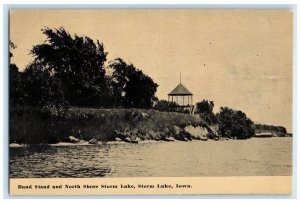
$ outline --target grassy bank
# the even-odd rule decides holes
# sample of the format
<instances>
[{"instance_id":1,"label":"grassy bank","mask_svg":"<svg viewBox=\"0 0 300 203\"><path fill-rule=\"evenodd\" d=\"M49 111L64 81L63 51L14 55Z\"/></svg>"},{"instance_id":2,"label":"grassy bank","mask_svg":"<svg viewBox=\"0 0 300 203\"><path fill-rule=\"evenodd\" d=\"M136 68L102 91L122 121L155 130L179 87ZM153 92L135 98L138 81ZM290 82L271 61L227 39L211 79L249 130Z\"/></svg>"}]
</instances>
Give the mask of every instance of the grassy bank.
<instances>
[{"instance_id":1,"label":"grassy bank","mask_svg":"<svg viewBox=\"0 0 300 203\"><path fill-rule=\"evenodd\" d=\"M182 128L188 125L202 126L201 120L199 117L192 115L173 112L162 112L154 110L134 109L105 109L83 108L77 108L73 107L66 110L58 110L54 108L43 109L22 106L18 107L14 107L10 109L10 143L55 143L65 141L70 135L82 140L89 140L94 138L100 141L112 141L117 136L115 130L126 130L136 132L136 136L143 140L151 140L163 135L160 134L170 132L173 126L178 126Z\"/></svg>"}]
</instances>

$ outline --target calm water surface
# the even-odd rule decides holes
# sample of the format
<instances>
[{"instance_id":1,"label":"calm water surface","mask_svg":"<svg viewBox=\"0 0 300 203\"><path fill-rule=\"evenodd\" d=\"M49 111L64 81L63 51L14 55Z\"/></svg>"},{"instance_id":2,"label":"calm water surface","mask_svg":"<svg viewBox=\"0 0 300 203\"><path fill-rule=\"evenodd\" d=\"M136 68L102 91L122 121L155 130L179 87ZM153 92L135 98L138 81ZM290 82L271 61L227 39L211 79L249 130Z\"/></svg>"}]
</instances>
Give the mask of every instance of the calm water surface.
<instances>
[{"instance_id":1,"label":"calm water surface","mask_svg":"<svg viewBox=\"0 0 300 203\"><path fill-rule=\"evenodd\" d=\"M292 138L253 138L248 140L209 141L175 142L161 142L130 144L125 143L101 145L79 146L60 146L24 148L10 148L10 177L15 178L54 177L116 177L161 176L165 177L188 176L259 176L278 175L283 176L292 174Z\"/></svg>"}]
</instances>

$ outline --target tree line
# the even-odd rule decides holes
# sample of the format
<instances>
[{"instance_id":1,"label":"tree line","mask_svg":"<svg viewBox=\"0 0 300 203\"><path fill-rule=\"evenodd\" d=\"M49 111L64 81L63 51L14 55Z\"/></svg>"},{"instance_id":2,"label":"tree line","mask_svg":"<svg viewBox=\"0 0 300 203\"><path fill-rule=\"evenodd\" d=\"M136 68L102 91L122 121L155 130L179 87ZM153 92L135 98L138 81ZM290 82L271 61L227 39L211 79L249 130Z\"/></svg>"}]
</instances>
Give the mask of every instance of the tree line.
<instances>
[{"instance_id":1,"label":"tree line","mask_svg":"<svg viewBox=\"0 0 300 203\"><path fill-rule=\"evenodd\" d=\"M287 133L287 131L285 127L281 126L268 125L264 124L255 124L254 126L255 130L260 131L270 131L279 132L285 134Z\"/></svg>"},{"instance_id":2,"label":"tree line","mask_svg":"<svg viewBox=\"0 0 300 203\"><path fill-rule=\"evenodd\" d=\"M46 36L46 41L38 45L34 45L29 53L34 58L21 72L16 65L11 62L13 55L13 50L18 47L10 41L9 90L10 105L15 106L21 105L43 107L67 107L71 106L84 107L109 108L153 108L160 111L175 112L186 112L177 103L164 100L158 100L155 96L158 86L153 79L145 74L131 63L127 63L123 58L117 58L111 61L105 66L108 53L105 49L103 44L98 40L95 41L89 37L69 34L63 27L56 29L44 28L40 31ZM204 100L196 104L196 112L208 125L217 125L221 136L230 138L247 139L254 135L254 130L276 130L286 134L286 129L281 126L256 125L248 118L244 112L226 107L221 107L219 113L213 113L214 101Z\"/></svg>"},{"instance_id":3,"label":"tree line","mask_svg":"<svg viewBox=\"0 0 300 203\"><path fill-rule=\"evenodd\" d=\"M107 59L108 52L105 51L103 43L86 36L70 35L63 27L57 29L44 28L40 31L46 36L46 40L43 44L34 45L29 54L33 57L32 62L25 67L24 71L20 71L16 64L10 63L9 79L10 81L10 105L17 105L44 106L50 105L61 106L95 107L108 108L151 108L156 100L155 94L158 86L152 79L137 68L133 64L125 62L121 57L109 62L109 66L105 67L105 63ZM13 56L12 50L18 47L10 41L10 62ZM105 74L110 71L112 74Z\"/></svg>"}]
</instances>

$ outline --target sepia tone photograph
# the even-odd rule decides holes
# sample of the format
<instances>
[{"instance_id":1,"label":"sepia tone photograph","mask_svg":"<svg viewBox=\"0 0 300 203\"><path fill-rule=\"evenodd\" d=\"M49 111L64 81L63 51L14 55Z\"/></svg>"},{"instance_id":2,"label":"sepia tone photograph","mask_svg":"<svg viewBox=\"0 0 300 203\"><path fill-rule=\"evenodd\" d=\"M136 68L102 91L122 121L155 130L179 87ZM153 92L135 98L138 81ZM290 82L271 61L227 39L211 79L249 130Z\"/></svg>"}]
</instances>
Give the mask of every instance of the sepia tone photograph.
<instances>
[{"instance_id":1,"label":"sepia tone photograph","mask_svg":"<svg viewBox=\"0 0 300 203\"><path fill-rule=\"evenodd\" d=\"M283 177L292 177L293 160L293 12L289 10L240 10L164 9L11 9L9 19L9 178L22 180L48 178L54 179L67 178L74 180L82 178L91 178L180 177ZM152 185L118 185L110 184L102 187L125 187L144 188ZM173 183L172 188L193 187ZM167 184L152 184L156 188L166 188ZM35 186L25 184L17 187L24 189Z\"/></svg>"}]
</instances>

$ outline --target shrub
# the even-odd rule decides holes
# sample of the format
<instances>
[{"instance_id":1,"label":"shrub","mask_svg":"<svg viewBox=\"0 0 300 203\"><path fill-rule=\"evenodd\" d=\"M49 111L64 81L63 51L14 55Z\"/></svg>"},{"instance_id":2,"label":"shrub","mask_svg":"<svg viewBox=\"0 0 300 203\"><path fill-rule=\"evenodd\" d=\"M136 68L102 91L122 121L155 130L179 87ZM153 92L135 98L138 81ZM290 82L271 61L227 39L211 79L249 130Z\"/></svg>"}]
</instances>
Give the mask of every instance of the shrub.
<instances>
[{"instance_id":1,"label":"shrub","mask_svg":"<svg viewBox=\"0 0 300 203\"><path fill-rule=\"evenodd\" d=\"M166 112L176 112L176 109L180 107L179 106L178 104L174 102L170 102L165 100L159 100L154 107L155 110Z\"/></svg>"},{"instance_id":2,"label":"shrub","mask_svg":"<svg viewBox=\"0 0 300 203\"><path fill-rule=\"evenodd\" d=\"M207 100L203 100L200 102L196 103L196 108L195 113L200 115L204 120L206 122L210 125L216 124L217 123L217 119L214 113L213 114L214 102L212 101Z\"/></svg>"}]
</instances>

